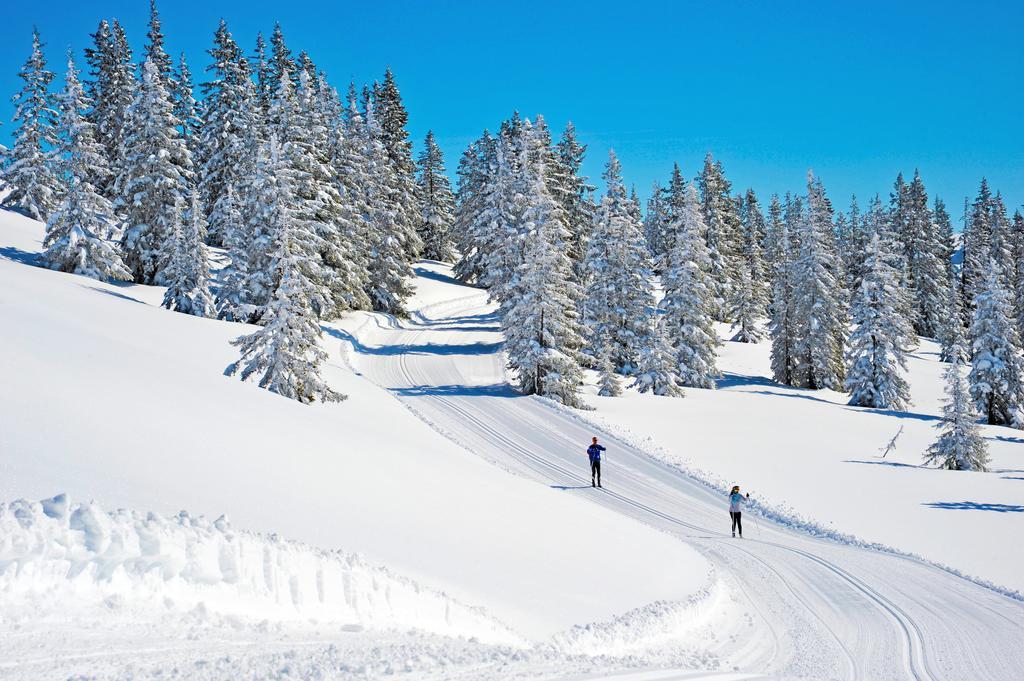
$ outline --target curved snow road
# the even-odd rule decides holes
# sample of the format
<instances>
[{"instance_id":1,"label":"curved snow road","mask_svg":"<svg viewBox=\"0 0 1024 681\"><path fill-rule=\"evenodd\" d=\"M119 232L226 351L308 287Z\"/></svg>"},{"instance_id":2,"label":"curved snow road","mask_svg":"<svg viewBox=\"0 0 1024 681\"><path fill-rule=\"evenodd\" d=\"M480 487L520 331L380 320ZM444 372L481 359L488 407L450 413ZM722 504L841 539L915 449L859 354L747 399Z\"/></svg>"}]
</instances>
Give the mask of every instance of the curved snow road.
<instances>
[{"instance_id":1,"label":"curved snow road","mask_svg":"<svg viewBox=\"0 0 1024 681\"><path fill-rule=\"evenodd\" d=\"M414 320L373 331L373 345L354 343L359 368L372 380L391 391L431 425L466 448L511 471L543 482L564 493L576 494L680 538L713 562L751 618L749 639L723 641L717 652L726 668L764 674L822 679L1007 680L1019 678L1024 662L1024 605L921 561L818 539L763 519L748 518L746 540L731 539L722 497L613 436L542 399L520 396L506 382L498 320L483 291L467 296L463 287L456 298L419 309ZM582 449L596 431L607 446L605 490L592 489Z\"/></svg>"}]
</instances>

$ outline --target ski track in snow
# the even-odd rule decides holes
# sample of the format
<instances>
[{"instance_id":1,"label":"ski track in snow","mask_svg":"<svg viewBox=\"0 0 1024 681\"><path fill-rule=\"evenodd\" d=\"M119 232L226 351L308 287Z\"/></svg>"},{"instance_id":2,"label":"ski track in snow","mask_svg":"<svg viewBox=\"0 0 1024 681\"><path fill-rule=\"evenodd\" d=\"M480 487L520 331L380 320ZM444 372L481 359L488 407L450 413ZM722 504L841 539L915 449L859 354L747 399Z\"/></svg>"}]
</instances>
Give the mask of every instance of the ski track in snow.
<instances>
[{"instance_id":1,"label":"ski track in snow","mask_svg":"<svg viewBox=\"0 0 1024 681\"><path fill-rule=\"evenodd\" d=\"M764 517L747 516L747 539L731 539L726 533L728 518L723 497L702 483L661 462L615 434L597 429L584 418L540 398L518 396L507 382L498 320L483 291L468 295L420 306L406 323L363 325L348 361L373 382L392 391L414 413L444 435L499 466L569 494L581 494L602 505L680 538L708 558L751 623L747 633L733 634L718 646L722 669L821 679L1016 679L1024 662L1024 603L920 560L812 536ZM604 462L605 488L598 491L587 485L584 446L596 432L608 448Z\"/></svg>"}]
</instances>

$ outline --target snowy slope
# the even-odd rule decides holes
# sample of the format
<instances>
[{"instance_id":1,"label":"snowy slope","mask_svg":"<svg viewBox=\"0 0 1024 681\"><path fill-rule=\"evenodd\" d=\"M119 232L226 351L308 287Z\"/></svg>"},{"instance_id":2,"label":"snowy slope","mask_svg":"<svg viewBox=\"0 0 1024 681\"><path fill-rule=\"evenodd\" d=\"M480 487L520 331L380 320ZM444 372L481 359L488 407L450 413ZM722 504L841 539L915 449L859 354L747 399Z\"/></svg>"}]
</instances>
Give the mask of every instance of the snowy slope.
<instances>
[{"instance_id":1,"label":"snowy slope","mask_svg":"<svg viewBox=\"0 0 1024 681\"><path fill-rule=\"evenodd\" d=\"M720 392L692 391L681 401L631 395L616 401L588 397L599 409L581 414L513 393L505 378L498 321L483 292L459 285L440 264L422 263L409 321L362 313L327 327L328 381L352 397L341 405L302 407L219 374L236 355L226 342L242 328L159 310L160 289L107 285L26 266L40 238L37 224L0 212L0 377L0 499L45 498L59 492L133 510L108 514L113 531L76 530L69 516L20 502L5 507L10 544L0 546L0 643L5 648L0 677L331 678L489 679L546 678L696 679L701 678L931 679L1015 679L1023 664L1024 603L923 561L811 536L771 509L783 501L820 520L828 511L835 529L878 540L858 519L885 517L920 489L873 496L877 480L852 474L819 499L805 494L840 454L778 447L797 426L813 423L815 442L884 443L904 417L862 413L834 403L841 396L794 391L798 400L764 379L762 347L728 347L722 362L730 374ZM115 549L148 532L149 509L182 526L199 571L172 569L168 586L137 566L153 552ZM761 520L747 514L747 540L729 539L721 490L705 484L711 478L738 475L763 503ZM346 564L380 578L359 590L370 606L360 613L320 595L320 574L346 574ZM609 445L605 491L590 489L583 446L595 432ZM693 477L674 466L679 441L703 443ZM750 444L767 443L778 458L792 455L793 471L751 457ZM284 572L271 571L250 552L273 556L282 542L269 531L288 537ZM920 408L935 409L934 388L916 377L913 388ZM227 512L235 529L175 512L181 508L213 518ZM73 607L48 607L46 592L71 594ZM908 428L891 459L903 464L912 434ZM244 565L250 586L241 594L231 565ZM885 475L903 467L845 464ZM388 583L410 600L395 609ZM971 571L971 559L942 561ZM361 551L365 559L322 550ZM969 521L965 533L990 531Z\"/></svg>"},{"instance_id":2,"label":"snowy slope","mask_svg":"<svg viewBox=\"0 0 1024 681\"><path fill-rule=\"evenodd\" d=\"M783 522L747 516L745 540L729 539L723 487L704 484L709 475L685 476L613 429L593 425L603 414L557 408L547 400L516 395L507 384L501 353L498 321L483 292L470 290L447 278L443 268L424 264L421 275L450 288L447 294L438 293L407 324L378 328L353 343L353 364L448 436L501 467L672 533L707 556L751 627L721 653L725 668L811 678L1013 679L1024 662L1018 643L1024 639L1024 603L998 589L990 589L921 560L864 548L861 542L821 540L795 527L792 515L770 513ZM652 405L659 405L658 420L666 425L683 420L707 440L741 438L750 446L762 442L761 432L745 430L730 406L688 418L698 400L648 397L634 403L633 424L654 422ZM580 447L596 432L608 446L604 491L590 489ZM876 503L869 488L852 488L847 492L861 505ZM778 411L795 401L776 395ZM709 402L728 393L707 393ZM866 422L878 415L855 414Z\"/></svg>"},{"instance_id":3,"label":"snowy slope","mask_svg":"<svg viewBox=\"0 0 1024 681\"><path fill-rule=\"evenodd\" d=\"M942 365L936 343L925 339L908 362L913 404L908 412L883 412L846 406L848 395L826 391L806 391L775 384L770 379L769 344L724 343L720 364L724 375L718 391L689 390L681 403L627 392L622 399L587 397L597 411L588 416L635 441L667 461L717 477L722 487L738 483L767 503L784 509L824 528L915 553L1011 589L1024 592L1024 545L1011 539L1024 535L1024 432L1004 427L982 426L991 451L991 473L966 473L922 467L922 455L937 436L943 394ZM894 449L883 458L881 452L902 427Z\"/></svg>"},{"instance_id":4,"label":"snowy slope","mask_svg":"<svg viewBox=\"0 0 1024 681\"><path fill-rule=\"evenodd\" d=\"M0 374L4 383L0 396L0 499L41 499L62 493L109 508L124 507L170 515L183 508L215 518L225 512L237 528L280 534L318 547L352 551L487 611L525 637L543 638L576 624L605 620L651 602L685 600L707 586L709 566L693 550L657 532L536 483L511 477L437 434L385 392L346 369L340 355L342 343L328 336L328 381L351 397L341 404L305 407L221 374L238 355L229 343L244 327L171 313L158 307L161 289L136 286L114 286L25 265L42 236L39 224L4 211L0 217L0 311ZM360 314L347 321L352 328L387 323L384 317ZM608 537L616 537L616 551L608 551Z\"/></svg>"}]
</instances>

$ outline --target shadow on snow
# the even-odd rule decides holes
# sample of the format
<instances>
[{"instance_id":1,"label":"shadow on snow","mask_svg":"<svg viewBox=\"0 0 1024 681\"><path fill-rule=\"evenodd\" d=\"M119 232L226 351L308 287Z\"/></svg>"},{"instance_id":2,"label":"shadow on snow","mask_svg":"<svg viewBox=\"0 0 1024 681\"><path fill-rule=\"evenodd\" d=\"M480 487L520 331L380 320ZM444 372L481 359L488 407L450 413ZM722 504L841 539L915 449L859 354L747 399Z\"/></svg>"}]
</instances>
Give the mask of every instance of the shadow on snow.
<instances>
[{"instance_id":1,"label":"shadow on snow","mask_svg":"<svg viewBox=\"0 0 1024 681\"><path fill-rule=\"evenodd\" d=\"M408 354L419 355L480 355L493 354L500 351L503 343L433 344L407 344L372 347L362 343L351 334L345 331L322 325L322 330L331 336L350 343L355 350L361 354L384 356L392 356Z\"/></svg>"},{"instance_id":2,"label":"shadow on snow","mask_svg":"<svg viewBox=\"0 0 1024 681\"><path fill-rule=\"evenodd\" d=\"M891 461L877 461L855 460L845 460L844 463L850 463L872 465L877 465L902 468L912 468L916 469L921 468L926 468L925 466L921 465L908 464Z\"/></svg>"},{"instance_id":3,"label":"shadow on snow","mask_svg":"<svg viewBox=\"0 0 1024 681\"><path fill-rule=\"evenodd\" d=\"M470 385L454 384L450 385L421 385L404 388L397 388L389 389L393 393L400 396L461 396L513 398L524 397L508 384Z\"/></svg>"},{"instance_id":4,"label":"shadow on snow","mask_svg":"<svg viewBox=\"0 0 1024 681\"><path fill-rule=\"evenodd\" d=\"M26 251L10 246L0 247L0 257L23 264L39 266L39 253Z\"/></svg>"},{"instance_id":5,"label":"shadow on snow","mask_svg":"<svg viewBox=\"0 0 1024 681\"><path fill-rule=\"evenodd\" d=\"M439 273L421 266L416 266L414 269L415 274L423 278L429 279L440 282L460 286L467 286L466 284L450 276Z\"/></svg>"},{"instance_id":6,"label":"shadow on snow","mask_svg":"<svg viewBox=\"0 0 1024 681\"><path fill-rule=\"evenodd\" d=\"M85 288L114 297L136 303L145 305L146 303L136 298L115 291L111 291L97 286L84 286Z\"/></svg>"},{"instance_id":7,"label":"shadow on snow","mask_svg":"<svg viewBox=\"0 0 1024 681\"><path fill-rule=\"evenodd\" d=\"M982 503L966 501L960 502L934 502L922 504L933 508L952 510L973 510L992 511L1004 513L1011 512L1024 512L1024 505L1017 505L993 503Z\"/></svg>"}]
</instances>

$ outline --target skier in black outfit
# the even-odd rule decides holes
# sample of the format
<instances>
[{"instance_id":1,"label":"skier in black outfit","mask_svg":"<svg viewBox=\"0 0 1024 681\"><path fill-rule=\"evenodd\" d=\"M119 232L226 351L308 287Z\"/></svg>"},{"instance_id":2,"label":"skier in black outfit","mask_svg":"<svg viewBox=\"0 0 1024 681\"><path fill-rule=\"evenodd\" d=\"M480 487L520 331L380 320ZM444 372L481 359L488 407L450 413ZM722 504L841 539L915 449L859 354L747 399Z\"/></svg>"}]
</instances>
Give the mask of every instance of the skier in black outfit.
<instances>
[{"instance_id":1,"label":"skier in black outfit","mask_svg":"<svg viewBox=\"0 0 1024 681\"><path fill-rule=\"evenodd\" d=\"M603 446L598 444L598 438L593 436L592 443L588 448L587 452L590 461L592 476L592 486L601 487L601 453L607 449Z\"/></svg>"},{"instance_id":2,"label":"skier in black outfit","mask_svg":"<svg viewBox=\"0 0 1024 681\"><path fill-rule=\"evenodd\" d=\"M749 496L748 492L745 497L740 491L740 487L736 485L731 490L728 496L730 507L730 515L732 523L732 536L735 537L738 529L740 538L742 538L742 506L747 503Z\"/></svg>"}]
</instances>

